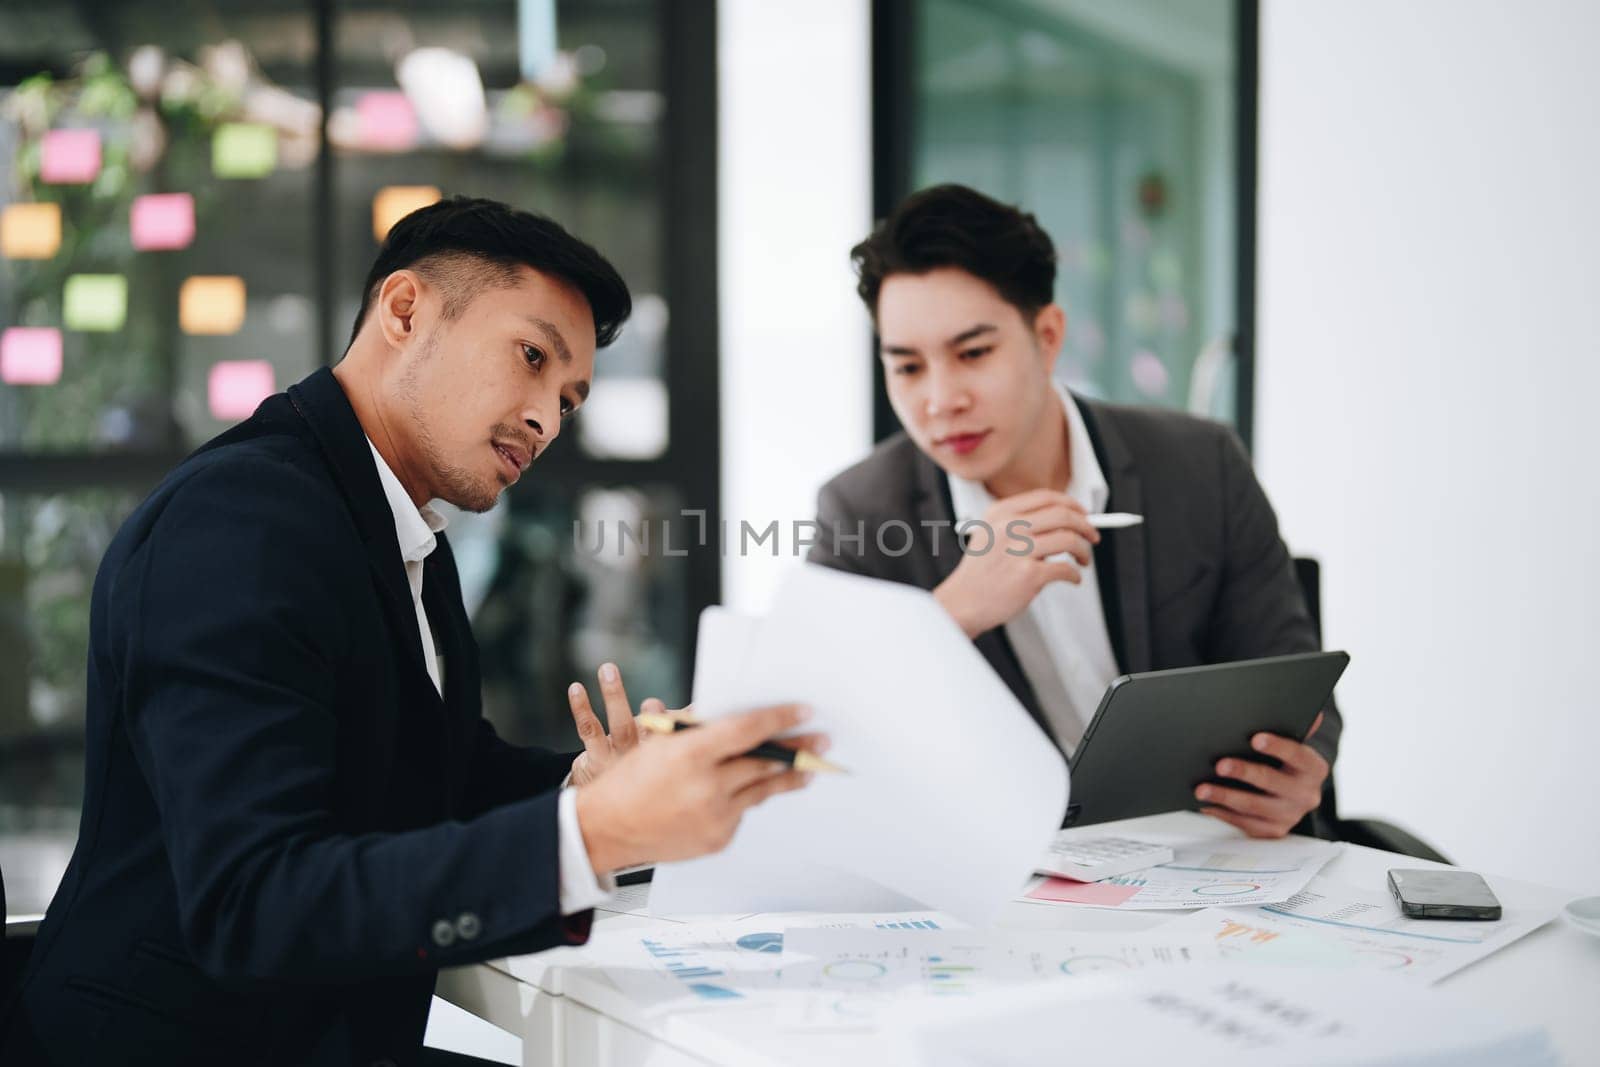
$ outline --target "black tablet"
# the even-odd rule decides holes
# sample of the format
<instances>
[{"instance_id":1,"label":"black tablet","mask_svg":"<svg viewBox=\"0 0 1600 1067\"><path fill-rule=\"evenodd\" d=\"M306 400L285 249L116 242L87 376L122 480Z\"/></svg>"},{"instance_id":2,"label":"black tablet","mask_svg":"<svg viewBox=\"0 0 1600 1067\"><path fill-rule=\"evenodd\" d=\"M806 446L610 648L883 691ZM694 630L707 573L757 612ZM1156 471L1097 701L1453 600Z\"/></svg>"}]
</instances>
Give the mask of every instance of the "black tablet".
<instances>
[{"instance_id":1,"label":"black tablet","mask_svg":"<svg viewBox=\"0 0 1600 1067\"><path fill-rule=\"evenodd\" d=\"M1348 653L1333 650L1120 676L1111 683L1071 760L1071 798L1064 825L1084 825L1174 810L1198 810L1194 788L1205 780L1252 788L1215 775L1215 762L1229 755L1277 765L1275 761L1250 749L1250 737L1261 731L1297 738L1304 737L1348 664Z\"/></svg>"}]
</instances>

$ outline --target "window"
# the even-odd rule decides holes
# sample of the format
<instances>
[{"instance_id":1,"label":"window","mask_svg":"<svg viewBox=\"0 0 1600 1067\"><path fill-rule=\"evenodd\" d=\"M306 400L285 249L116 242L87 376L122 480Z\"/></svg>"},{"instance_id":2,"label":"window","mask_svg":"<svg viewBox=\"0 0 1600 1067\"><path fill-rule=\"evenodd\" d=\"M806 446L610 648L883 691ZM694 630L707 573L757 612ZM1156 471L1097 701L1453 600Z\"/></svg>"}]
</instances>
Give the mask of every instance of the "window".
<instances>
[{"instance_id":1,"label":"window","mask_svg":"<svg viewBox=\"0 0 1600 1067\"><path fill-rule=\"evenodd\" d=\"M685 534L685 508L716 510L714 11L670 19L656 0L294 3L136 2L0 12L0 152L11 178L0 193L0 777L0 838L72 832L81 795L89 592L101 555L122 519L186 452L249 414L260 400L342 354L378 240L396 217L443 194L489 195L554 217L613 259L635 293L635 314L616 345L598 355L594 394L554 448L492 513L453 516L450 532L483 654L486 710L507 737L576 748L563 689L613 658L635 696L686 702L696 613L718 597L716 556L580 550L584 519Z\"/></svg>"},{"instance_id":2,"label":"window","mask_svg":"<svg viewBox=\"0 0 1600 1067\"><path fill-rule=\"evenodd\" d=\"M960 182L1033 212L1054 240L1058 255L1057 299L1067 312L1068 332L1057 375L1085 394L1120 402L1164 405L1237 422L1241 356L1247 346L1239 336L1240 258L1236 116L1240 107L1239 11L1235 0L1198 0L1180 5L1148 0L1045 0L992 4L969 0L912 0L904 13L912 31L907 40L877 43L881 82L891 87L878 122L881 214L908 191L941 182ZM894 417L880 405L880 430ZM908 104L895 107L895 91L905 94Z\"/></svg>"}]
</instances>

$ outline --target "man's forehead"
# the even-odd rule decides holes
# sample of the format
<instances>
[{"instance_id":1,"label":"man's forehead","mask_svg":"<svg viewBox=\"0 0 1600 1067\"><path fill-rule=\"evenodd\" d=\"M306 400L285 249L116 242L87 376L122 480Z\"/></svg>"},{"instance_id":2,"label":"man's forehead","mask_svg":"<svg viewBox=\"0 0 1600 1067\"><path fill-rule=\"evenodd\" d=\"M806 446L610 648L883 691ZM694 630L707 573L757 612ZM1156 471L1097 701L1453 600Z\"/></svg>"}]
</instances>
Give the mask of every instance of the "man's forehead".
<instances>
[{"instance_id":1,"label":"man's forehead","mask_svg":"<svg viewBox=\"0 0 1600 1067\"><path fill-rule=\"evenodd\" d=\"M582 353L586 337L592 347L594 324L592 311L586 298L578 288L566 280L519 264L516 281L504 294L513 311L526 320L548 323L558 328L573 353Z\"/></svg>"},{"instance_id":2,"label":"man's forehead","mask_svg":"<svg viewBox=\"0 0 1600 1067\"><path fill-rule=\"evenodd\" d=\"M919 275L891 275L880 289L877 305L880 326L891 326L908 332L927 333L944 333L950 326L973 321L998 321L1000 312L1008 304L992 285L963 271L943 270Z\"/></svg>"}]
</instances>

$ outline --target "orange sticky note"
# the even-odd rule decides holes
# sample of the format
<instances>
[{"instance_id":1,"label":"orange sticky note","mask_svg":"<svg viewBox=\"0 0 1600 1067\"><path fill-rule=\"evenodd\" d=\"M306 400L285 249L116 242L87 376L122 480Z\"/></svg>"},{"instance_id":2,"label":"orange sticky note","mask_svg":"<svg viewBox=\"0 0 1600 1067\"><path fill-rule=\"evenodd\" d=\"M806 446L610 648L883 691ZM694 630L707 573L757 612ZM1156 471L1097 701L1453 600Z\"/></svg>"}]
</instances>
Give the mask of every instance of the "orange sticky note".
<instances>
[{"instance_id":1,"label":"orange sticky note","mask_svg":"<svg viewBox=\"0 0 1600 1067\"><path fill-rule=\"evenodd\" d=\"M181 284L179 296L180 327L186 333L193 335L218 335L235 333L242 327L246 312L246 288L243 278L236 276L191 276Z\"/></svg>"},{"instance_id":2,"label":"orange sticky note","mask_svg":"<svg viewBox=\"0 0 1600 1067\"><path fill-rule=\"evenodd\" d=\"M16 259L50 259L58 252L61 240L61 218L59 205L54 203L24 203L7 205L0 214L0 256Z\"/></svg>"},{"instance_id":3,"label":"orange sticky note","mask_svg":"<svg viewBox=\"0 0 1600 1067\"><path fill-rule=\"evenodd\" d=\"M441 190L432 186L388 186L379 190L373 201L373 229L375 237L379 242L383 241L394 224L411 212L439 201L442 197Z\"/></svg>"},{"instance_id":4,"label":"orange sticky note","mask_svg":"<svg viewBox=\"0 0 1600 1067\"><path fill-rule=\"evenodd\" d=\"M58 382L62 369L63 340L60 330L53 328L12 327L0 332L0 381L10 385L49 385Z\"/></svg>"},{"instance_id":5,"label":"orange sticky note","mask_svg":"<svg viewBox=\"0 0 1600 1067\"><path fill-rule=\"evenodd\" d=\"M270 362L259 360L220 361L211 367L208 377L208 406L213 418L226 421L246 418L253 414L260 402L276 392L274 368Z\"/></svg>"}]
</instances>

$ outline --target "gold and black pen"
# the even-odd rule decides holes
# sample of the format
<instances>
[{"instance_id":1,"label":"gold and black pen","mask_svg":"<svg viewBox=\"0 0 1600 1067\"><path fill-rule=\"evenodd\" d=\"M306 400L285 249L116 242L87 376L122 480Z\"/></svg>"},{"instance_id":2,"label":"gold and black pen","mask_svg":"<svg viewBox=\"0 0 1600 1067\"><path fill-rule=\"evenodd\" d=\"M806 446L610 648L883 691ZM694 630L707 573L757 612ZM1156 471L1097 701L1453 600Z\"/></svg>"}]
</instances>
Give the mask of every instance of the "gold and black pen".
<instances>
[{"instance_id":1,"label":"gold and black pen","mask_svg":"<svg viewBox=\"0 0 1600 1067\"><path fill-rule=\"evenodd\" d=\"M787 764L800 771L829 773L845 773L843 768L829 762L807 750L790 748L771 742L764 742L744 754L746 757L770 760ZM637 715L634 720L639 729L658 734L668 734L702 725L698 720L676 717L668 714L645 712Z\"/></svg>"}]
</instances>

